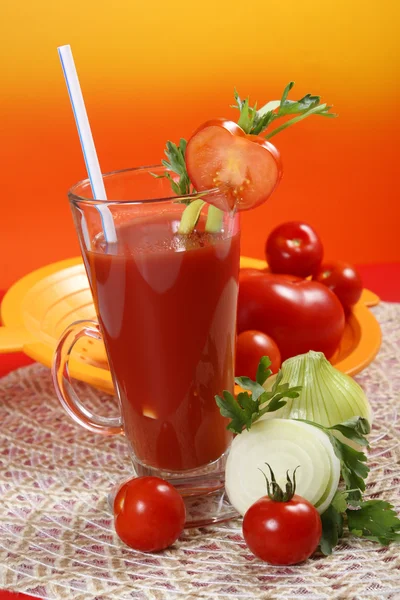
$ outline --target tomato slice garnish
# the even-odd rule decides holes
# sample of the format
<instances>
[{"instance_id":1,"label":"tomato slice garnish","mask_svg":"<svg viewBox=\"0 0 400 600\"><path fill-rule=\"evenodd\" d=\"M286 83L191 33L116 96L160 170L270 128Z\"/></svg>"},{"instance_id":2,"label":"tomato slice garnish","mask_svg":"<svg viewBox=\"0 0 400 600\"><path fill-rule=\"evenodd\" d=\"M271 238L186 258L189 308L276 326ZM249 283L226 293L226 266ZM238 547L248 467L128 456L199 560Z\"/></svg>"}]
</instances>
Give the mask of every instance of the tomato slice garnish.
<instances>
[{"instance_id":1,"label":"tomato slice garnish","mask_svg":"<svg viewBox=\"0 0 400 600\"><path fill-rule=\"evenodd\" d=\"M224 210L231 210L236 206L238 210L248 210L260 205L268 199L277 185L282 175L282 171L279 152L273 145L260 136L248 135L234 122L223 119L214 119L203 124L193 135L188 142L186 150L186 163L189 176L194 187L198 192L218 187L220 194L210 195L207 201Z\"/></svg>"}]
</instances>

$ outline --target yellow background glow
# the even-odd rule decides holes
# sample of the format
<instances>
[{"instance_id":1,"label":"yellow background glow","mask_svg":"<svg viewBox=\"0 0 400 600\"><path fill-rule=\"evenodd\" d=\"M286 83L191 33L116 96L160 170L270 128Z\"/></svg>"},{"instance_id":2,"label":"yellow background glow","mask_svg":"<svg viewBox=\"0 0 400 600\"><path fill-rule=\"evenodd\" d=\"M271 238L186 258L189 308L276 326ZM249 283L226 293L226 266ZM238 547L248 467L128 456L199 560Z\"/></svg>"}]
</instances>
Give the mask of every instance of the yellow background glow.
<instances>
[{"instance_id":1,"label":"yellow background glow","mask_svg":"<svg viewBox=\"0 0 400 600\"><path fill-rule=\"evenodd\" d=\"M1 134L0 161L3 211L0 221L0 288L5 288L31 269L79 253L66 196L67 188L86 174L56 48L68 42L72 46L103 171L160 161L166 140L189 136L200 123L215 116L235 117L231 108L234 87L260 104L279 97L288 80L297 81L290 98L298 98L308 92L320 94L341 116L335 120L313 117L274 138L284 165L284 178L270 202L243 217L242 253L262 258L265 238L272 227L285 220L302 219L314 225L324 241L326 257L361 263L400 260L397 241L399 221L398 162L399 130L399 3L395 0L340 0L333 2L235 2L224 0L156 2L86 0L61 2L50 0L2 0L0 8L1 103Z\"/></svg>"}]
</instances>

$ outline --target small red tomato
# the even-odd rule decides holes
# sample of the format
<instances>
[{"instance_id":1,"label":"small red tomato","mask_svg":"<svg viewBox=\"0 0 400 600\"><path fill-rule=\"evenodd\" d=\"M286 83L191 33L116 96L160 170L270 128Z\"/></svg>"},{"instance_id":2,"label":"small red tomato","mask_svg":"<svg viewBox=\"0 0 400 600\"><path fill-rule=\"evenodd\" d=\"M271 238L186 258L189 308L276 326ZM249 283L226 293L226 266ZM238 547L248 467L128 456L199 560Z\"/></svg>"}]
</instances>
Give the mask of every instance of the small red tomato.
<instances>
[{"instance_id":1,"label":"small red tomato","mask_svg":"<svg viewBox=\"0 0 400 600\"><path fill-rule=\"evenodd\" d=\"M199 127L188 141L185 156L189 177L195 189L201 191L218 188L221 193L207 197L207 201L223 210L231 210L235 205L238 210L249 210L265 202L272 193L280 180L282 174L279 151L261 136L248 135L236 123L223 119L215 119L205 123Z\"/></svg>"},{"instance_id":2,"label":"small red tomato","mask_svg":"<svg viewBox=\"0 0 400 600\"><path fill-rule=\"evenodd\" d=\"M272 493L261 498L250 507L245 514L242 528L245 541L252 553L263 561L276 565L293 565L304 561L311 556L318 546L322 532L322 523L318 512L312 504L300 496L294 495L295 489L295 480L293 475L293 484L289 477L285 492L276 484L271 470L271 481L275 482L271 487Z\"/></svg>"},{"instance_id":3,"label":"small red tomato","mask_svg":"<svg viewBox=\"0 0 400 600\"><path fill-rule=\"evenodd\" d=\"M319 237L312 227L306 223L298 222L288 222L280 225L272 231L267 240L265 249L266 253L266 258L271 271L274 273L283 273L295 275L301 277L306 277L313 274L319 269L323 256L323 247Z\"/></svg>"},{"instance_id":4,"label":"small red tomato","mask_svg":"<svg viewBox=\"0 0 400 600\"><path fill-rule=\"evenodd\" d=\"M363 286L361 278L359 274L353 266L347 263L337 261L323 264L313 279L325 285L335 293L345 308L350 308L359 301L362 292Z\"/></svg>"},{"instance_id":5,"label":"small red tomato","mask_svg":"<svg viewBox=\"0 0 400 600\"><path fill-rule=\"evenodd\" d=\"M256 374L261 356L268 356L271 361L270 369L273 373L277 373L281 365L281 357L279 349L277 345L273 339L267 335L259 331L253 330L241 332L237 337L236 350L236 364L235 373L237 377L245 375L256 381Z\"/></svg>"},{"instance_id":6,"label":"small red tomato","mask_svg":"<svg viewBox=\"0 0 400 600\"><path fill-rule=\"evenodd\" d=\"M275 502L267 496L260 499L249 508L244 517L243 524L243 536L250 550L260 559L274 565L290 565L302 562L311 556L318 546L322 531L321 519L315 507L302 497L295 495L289 502Z\"/></svg>"},{"instance_id":7,"label":"small red tomato","mask_svg":"<svg viewBox=\"0 0 400 600\"><path fill-rule=\"evenodd\" d=\"M148 476L134 478L122 484L115 497L114 505L115 528L118 535L123 542L134 549L145 552L151 552L163 550L173 544L183 531L186 515L184 501L176 489L169 482L157 477Z\"/></svg>"}]
</instances>

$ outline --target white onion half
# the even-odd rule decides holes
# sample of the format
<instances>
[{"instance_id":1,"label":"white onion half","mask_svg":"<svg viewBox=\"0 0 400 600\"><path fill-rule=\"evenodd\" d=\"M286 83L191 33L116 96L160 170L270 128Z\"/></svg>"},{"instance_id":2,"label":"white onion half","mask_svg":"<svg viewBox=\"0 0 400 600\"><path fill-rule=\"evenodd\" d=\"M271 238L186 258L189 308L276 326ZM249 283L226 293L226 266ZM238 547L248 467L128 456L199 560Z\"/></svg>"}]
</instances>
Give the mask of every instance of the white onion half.
<instances>
[{"instance_id":1,"label":"white onion half","mask_svg":"<svg viewBox=\"0 0 400 600\"><path fill-rule=\"evenodd\" d=\"M328 437L324 432L311 425L293 420L274 419L257 421L249 431L244 431L233 440L226 466L225 483L227 494L231 503L242 516L254 502L267 494L265 479L260 469L269 476L269 470L265 463L270 465L280 486L285 489L287 470L291 476L295 468L300 467L296 473L296 493L309 501L322 513L330 503L338 486L340 473L340 462L334 453Z\"/></svg>"}]
</instances>

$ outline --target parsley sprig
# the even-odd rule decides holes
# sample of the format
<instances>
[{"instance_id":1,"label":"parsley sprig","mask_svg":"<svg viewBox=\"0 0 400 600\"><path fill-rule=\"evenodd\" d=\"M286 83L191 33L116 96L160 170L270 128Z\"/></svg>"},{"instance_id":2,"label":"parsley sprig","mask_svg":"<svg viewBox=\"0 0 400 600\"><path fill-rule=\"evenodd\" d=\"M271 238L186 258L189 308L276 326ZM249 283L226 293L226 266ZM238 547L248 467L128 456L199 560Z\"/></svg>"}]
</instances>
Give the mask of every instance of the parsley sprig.
<instances>
[{"instance_id":1,"label":"parsley sprig","mask_svg":"<svg viewBox=\"0 0 400 600\"><path fill-rule=\"evenodd\" d=\"M345 490L337 492L331 504L321 517L323 531L320 546L322 552L327 555L331 554L342 535L346 522L350 534L386 545L394 541L400 541L400 521L392 505L388 502L381 500L363 500L363 494L366 486L365 481L369 472L366 454L360 450L356 450L333 435L335 431L362 447L369 448L368 441L365 436L371 431L368 421L361 417L355 417L345 422L331 427L324 427L311 421L304 421L325 431L341 464L341 474L345 484Z\"/></svg>"},{"instance_id":2,"label":"parsley sprig","mask_svg":"<svg viewBox=\"0 0 400 600\"><path fill-rule=\"evenodd\" d=\"M269 102L259 109L257 109L257 103L251 108L248 97L242 101L235 89L234 95L236 103L233 107L239 109L240 113L238 124L246 133L257 135L264 133L273 122L278 119L286 116L295 115L294 117L284 122L279 126L271 131L267 131L266 139L270 139L281 131L291 126L312 115L319 115L332 118L338 116L334 113L329 112L332 107L324 103L320 103L320 96L308 94L296 101L288 100L288 95L294 84L293 80L285 88L280 101L278 100Z\"/></svg>"},{"instance_id":3,"label":"parsley sprig","mask_svg":"<svg viewBox=\"0 0 400 600\"><path fill-rule=\"evenodd\" d=\"M170 181L172 190L179 196L187 195L195 192L191 185L186 165L185 157L187 142L184 138L181 138L178 146L174 143L168 140L164 152L167 158L162 160L162 165L166 167L166 171L163 175L151 174L156 178L166 178ZM179 176L179 179L177 180L171 176L171 172Z\"/></svg>"},{"instance_id":4,"label":"parsley sprig","mask_svg":"<svg viewBox=\"0 0 400 600\"><path fill-rule=\"evenodd\" d=\"M392 504L386 501L377 499L354 501L348 500L348 492L339 490L326 511L321 515L322 527L322 535L320 543L321 552L326 555L330 555L342 536L346 523L350 534L362 538L379 543L386 546L393 542L400 542L400 521Z\"/></svg>"},{"instance_id":5,"label":"parsley sprig","mask_svg":"<svg viewBox=\"0 0 400 600\"><path fill-rule=\"evenodd\" d=\"M235 382L246 392L240 392L236 399L229 391L223 390L222 397L217 395L215 399L222 415L231 419L227 428L238 434L245 429L249 430L252 424L262 416L268 412L274 412L286 404L285 398L297 398L301 389L299 386L290 388L288 383L281 384L283 373L279 371L271 391L267 391L262 387L266 380L273 374L269 368L271 364L269 357L265 356L261 358L256 375L256 381L251 380L249 377L236 377Z\"/></svg>"},{"instance_id":6,"label":"parsley sprig","mask_svg":"<svg viewBox=\"0 0 400 600\"><path fill-rule=\"evenodd\" d=\"M351 506L346 509L347 522L349 530L353 535L377 542L383 545L387 545L394 541L400 542L400 521L393 506L388 502L376 499L376 500L361 501L354 509Z\"/></svg>"},{"instance_id":7,"label":"parsley sprig","mask_svg":"<svg viewBox=\"0 0 400 600\"><path fill-rule=\"evenodd\" d=\"M340 459L342 477L346 485L349 500L357 501L361 499L363 490L365 492L365 481L369 472L369 468L367 464L367 457L364 452L355 449L339 439L334 434L338 432L347 439L354 442L360 446L368 448L368 439L364 436L370 433L370 427L368 422L365 418L359 417L353 417L347 421L330 427L326 427L311 421L299 419L299 420L314 426L322 430L327 434L336 455Z\"/></svg>"}]
</instances>

